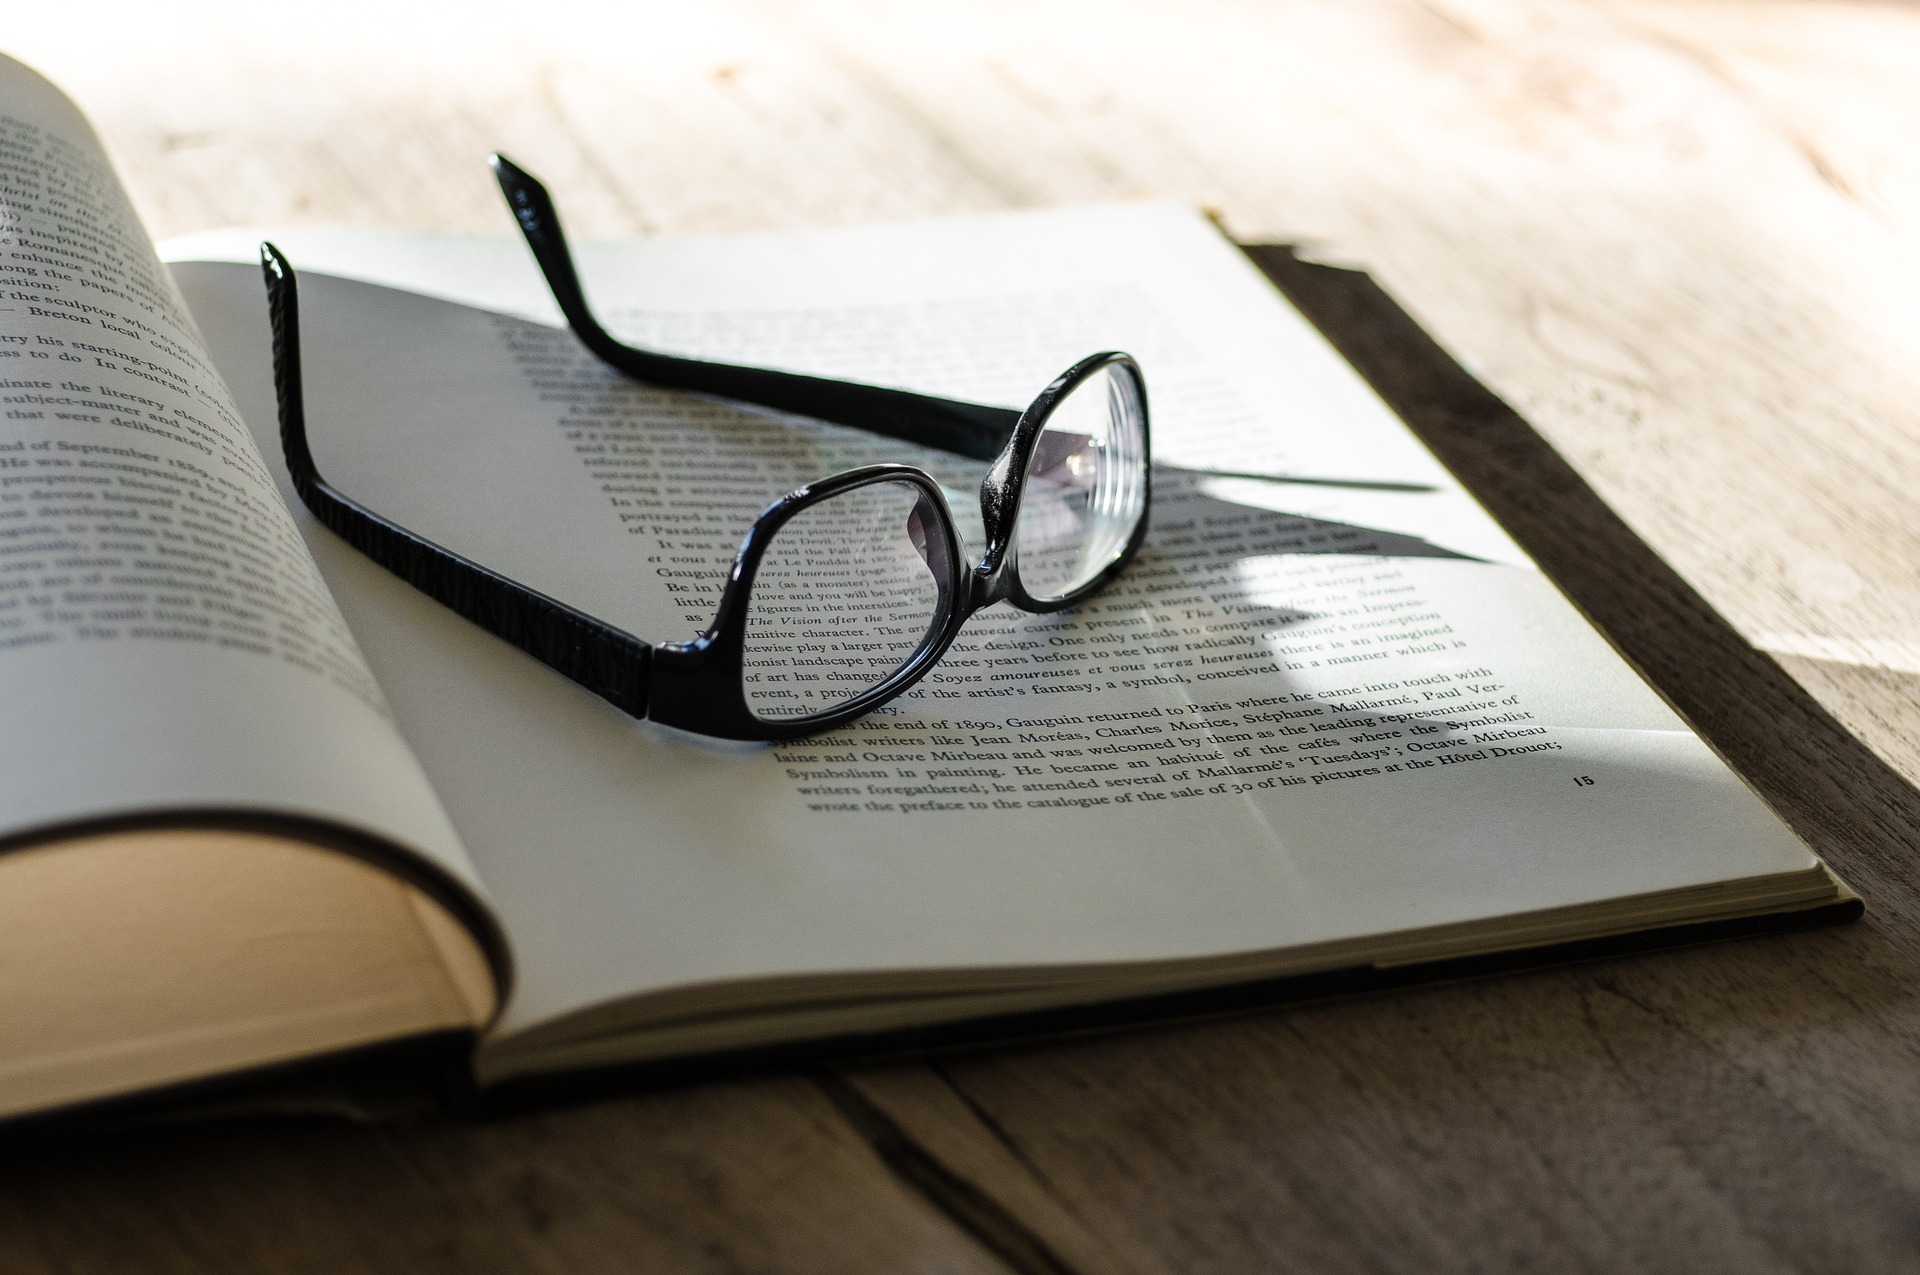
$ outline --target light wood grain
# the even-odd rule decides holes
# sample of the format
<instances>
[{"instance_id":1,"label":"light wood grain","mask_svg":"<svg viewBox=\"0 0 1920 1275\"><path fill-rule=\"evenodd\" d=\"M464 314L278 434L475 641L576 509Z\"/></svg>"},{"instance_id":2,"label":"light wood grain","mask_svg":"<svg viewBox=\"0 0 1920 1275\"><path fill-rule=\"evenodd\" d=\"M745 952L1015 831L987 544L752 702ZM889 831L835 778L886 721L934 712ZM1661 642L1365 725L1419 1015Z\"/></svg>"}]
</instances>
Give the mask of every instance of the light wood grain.
<instances>
[{"instance_id":1,"label":"light wood grain","mask_svg":"<svg viewBox=\"0 0 1920 1275\"><path fill-rule=\"evenodd\" d=\"M0 1270L1618 1270L1898 1270L1920 1265L1920 889L1915 881L1920 688L1920 6L1799 0L984 0L951 7L843 0L695 5L167 3L21 6L0 41L66 85L94 118L157 235L240 221L337 220L505 232L481 158L500 147L549 178L583 234L725 231L1164 194L1216 208L1236 234L1363 267L1555 447L1425 356L1359 282L1272 259L1305 302L1572 592L1869 898L1862 925L1076 1042L624 1097L500 1122L204 1129L56 1146L0 1167ZM1609 504L1658 556L1608 520Z\"/></svg>"}]
</instances>

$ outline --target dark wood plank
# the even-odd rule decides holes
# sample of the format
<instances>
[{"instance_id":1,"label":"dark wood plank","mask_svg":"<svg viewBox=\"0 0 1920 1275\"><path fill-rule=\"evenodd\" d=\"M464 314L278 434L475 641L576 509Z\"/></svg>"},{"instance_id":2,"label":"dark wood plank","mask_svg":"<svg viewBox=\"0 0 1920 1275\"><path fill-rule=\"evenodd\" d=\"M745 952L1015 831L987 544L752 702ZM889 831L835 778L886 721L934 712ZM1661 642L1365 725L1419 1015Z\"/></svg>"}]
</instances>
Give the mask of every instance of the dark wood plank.
<instances>
[{"instance_id":1,"label":"dark wood plank","mask_svg":"<svg viewBox=\"0 0 1920 1275\"><path fill-rule=\"evenodd\" d=\"M0 1271L314 1273L373 1271L477 1273L676 1271L988 1272L1006 1269L987 1247L887 1171L869 1143L815 1084L801 1077L643 1095L485 1125L439 1118L369 1126L327 1122L252 1121L70 1140L11 1150L0 1166Z\"/></svg>"}]
</instances>

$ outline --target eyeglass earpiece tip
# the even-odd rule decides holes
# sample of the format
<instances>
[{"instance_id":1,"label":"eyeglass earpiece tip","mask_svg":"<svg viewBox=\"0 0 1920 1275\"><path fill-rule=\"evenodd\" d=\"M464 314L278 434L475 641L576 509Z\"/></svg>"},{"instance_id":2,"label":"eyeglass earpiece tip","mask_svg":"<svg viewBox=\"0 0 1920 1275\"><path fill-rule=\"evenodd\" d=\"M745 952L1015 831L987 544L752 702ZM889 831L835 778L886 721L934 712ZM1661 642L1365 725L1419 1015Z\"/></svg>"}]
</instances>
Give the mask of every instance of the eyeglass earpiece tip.
<instances>
[{"instance_id":1,"label":"eyeglass earpiece tip","mask_svg":"<svg viewBox=\"0 0 1920 1275\"><path fill-rule=\"evenodd\" d=\"M489 166L496 178L503 186L523 184L533 180L527 172L503 154L496 152L489 156Z\"/></svg>"}]
</instances>

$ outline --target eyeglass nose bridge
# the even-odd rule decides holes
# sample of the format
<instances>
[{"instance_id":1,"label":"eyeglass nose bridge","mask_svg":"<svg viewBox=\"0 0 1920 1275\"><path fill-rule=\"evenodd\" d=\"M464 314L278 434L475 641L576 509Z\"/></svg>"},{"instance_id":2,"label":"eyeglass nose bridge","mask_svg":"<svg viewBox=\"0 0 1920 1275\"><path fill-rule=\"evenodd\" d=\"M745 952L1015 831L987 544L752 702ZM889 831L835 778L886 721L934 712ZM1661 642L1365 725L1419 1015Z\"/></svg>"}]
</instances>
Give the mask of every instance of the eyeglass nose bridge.
<instances>
[{"instance_id":1,"label":"eyeglass nose bridge","mask_svg":"<svg viewBox=\"0 0 1920 1275\"><path fill-rule=\"evenodd\" d=\"M1014 600L1020 592L1013 563L1013 537L1024 483L1019 468L1030 457L1032 432L1038 432L1038 423L1028 429L1024 415L1021 423L982 483L980 494L982 522L986 543L981 560L967 573L968 587L965 610L969 614L999 602Z\"/></svg>"},{"instance_id":2,"label":"eyeglass nose bridge","mask_svg":"<svg viewBox=\"0 0 1920 1275\"><path fill-rule=\"evenodd\" d=\"M969 614L1000 602L1012 600L1014 593L1014 575L1004 555L997 566L990 567L984 562L969 572L969 593L966 609Z\"/></svg>"}]
</instances>

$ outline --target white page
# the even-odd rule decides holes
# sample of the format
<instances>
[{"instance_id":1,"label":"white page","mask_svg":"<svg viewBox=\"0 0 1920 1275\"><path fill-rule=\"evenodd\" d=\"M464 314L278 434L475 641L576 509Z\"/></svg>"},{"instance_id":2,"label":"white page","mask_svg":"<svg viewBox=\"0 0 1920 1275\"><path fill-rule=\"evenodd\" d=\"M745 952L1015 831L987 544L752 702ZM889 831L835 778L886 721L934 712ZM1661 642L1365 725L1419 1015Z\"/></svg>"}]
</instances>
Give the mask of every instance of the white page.
<instances>
[{"instance_id":1,"label":"white page","mask_svg":"<svg viewBox=\"0 0 1920 1275\"><path fill-rule=\"evenodd\" d=\"M1143 960L1292 946L1805 869L1813 856L1624 664L1300 318L1197 216L1148 205L780 236L590 247L580 254L590 290L623 331L682 349L1018 405L1079 354L1114 346L1139 355L1149 382L1161 475L1147 552L1105 595L1069 616L1022 618L1000 607L976 618L939 672L888 712L829 737L770 748L716 743L634 722L410 590L309 524L315 554L507 920L523 968L507 1031L643 990L770 975ZM911 457L937 470L963 513L982 469L893 442L622 382L552 327L317 274L304 276L310 418L321 469L346 492L464 553L654 640L690 636L710 606L712 584L754 511L793 483L870 459ZM553 319L525 249L510 243L294 229L281 238L297 266L381 280L502 312ZM189 264L175 269L257 436L273 429L263 303L252 267ZM1363 491L1204 476L1207 469L1399 483L1428 491ZM170 258L232 256L245 239L203 238L169 247Z\"/></svg>"},{"instance_id":2,"label":"white page","mask_svg":"<svg viewBox=\"0 0 1920 1275\"><path fill-rule=\"evenodd\" d=\"M304 548L187 314L87 124L56 89L24 67L0 56L0 703L0 832L18 836L83 820L174 810L289 814L361 830L416 851L469 891L479 891L473 871Z\"/></svg>"}]
</instances>

